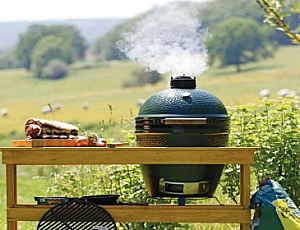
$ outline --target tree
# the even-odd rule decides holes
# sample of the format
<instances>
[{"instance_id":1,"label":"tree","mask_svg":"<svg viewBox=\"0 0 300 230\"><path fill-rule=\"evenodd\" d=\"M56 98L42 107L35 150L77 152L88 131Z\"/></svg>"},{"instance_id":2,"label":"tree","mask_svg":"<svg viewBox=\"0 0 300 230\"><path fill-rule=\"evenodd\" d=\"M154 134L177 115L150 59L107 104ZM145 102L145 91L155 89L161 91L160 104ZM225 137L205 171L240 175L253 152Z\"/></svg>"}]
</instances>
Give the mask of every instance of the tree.
<instances>
[{"instance_id":1,"label":"tree","mask_svg":"<svg viewBox=\"0 0 300 230\"><path fill-rule=\"evenodd\" d=\"M252 1L246 0L215 0L206 2L208 3L199 9L199 14L203 27L206 28L212 29L221 22L228 19L233 17L244 18L250 18L260 23L261 23L264 17L263 12L258 8L256 3Z\"/></svg>"},{"instance_id":2,"label":"tree","mask_svg":"<svg viewBox=\"0 0 300 230\"><path fill-rule=\"evenodd\" d=\"M31 68L31 55L34 48L38 41L43 37L49 35L49 32L46 26L42 25L31 25L25 33L21 34L19 38L19 41L15 50L15 54L17 59L22 63L23 67L27 69L29 71Z\"/></svg>"},{"instance_id":3,"label":"tree","mask_svg":"<svg viewBox=\"0 0 300 230\"><path fill-rule=\"evenodd\" d=\"M50 35L45 37L40 40L39 41L32 52L32 62L35 75L35 77L39 78L42 77L42 71L45 66L52 60L55 59L59 59L65 63L70 64L72 61L72 54L71 49L72 51L70 44L66 44L64 40L62 38L52 35Z\"/></svg>"},{"instance_id":4,"label":"tree","mask_svg":"<svg viewBox=\"0 0 300 230\"><path fill-rule=\"evenodd\" d=\"M93 53L101 56L102 59L107 60L120 60L125 59L125 55L116 47L116 42L121 39L121 32L120 34L118 30L115 30L108 32L105 37L102 37L97 40L96 39L95 45L93 49Z\"/></svg>"},{"instance_id":5,"label":"tree","mask_svg":"<svg viewBox=\"0 0 300 230\"><path fill-rule=\"evenodd\" d=\"M270 57L275 49L275 45L271 42L269 40L271 33L269 29L265 27L260 26L258 23L251 19L237 18L230 18L216 26L212 33L212 37L207 43L208 52L209 56L209 64L213 65L216 60L220 61L221 66L235 65L238 73L241 69L241 65L246 63L258 61L258 60Z\"/></svg>"},{"instance_id":6,"label":"tree","mask_svg":"<svg viewBox=\"0 0 300 230\"><path fill-rule=\"evenodd\" d=\"M85 53L87 46L84 39L81 35L79 31L73 26L59 25L55 25L49 28L51 34L55 35L62 38L66 43L70 44L70 45L72 49L72 58L74 61L83 59L85 55Z\"/></svg>"},{"instance_id":7,"label":"tree","mask_svg":"<svg viewBox=\"0 0 300 230\"><path fill-rule=\"evenodd\" d=\"M95 55L97 55L101 58L105 60L119 60L126 59L126 55L119 50L116 45L117 42L122 39L122 35L127 32L131 30L133 26L141 17L141 16L132 19L130 19L119 25L115 27L107 33L102 37L98 38L93 44L91 48L91 52Z\"/></svg>"},{"instance_id":8,"label":"tree","mask_svg":"<svg viewBox=\"0 0 300 230\"><path fill-rule=\"evenodd\" d=\"M267 1L265 0L256 0L252 1L246 0L214 0L212 1L206 1L203 7L199 7L199 15L202 24L202 28L209 28L209 30L213 30L215 26L223 21L228 19L232 17L246 18L250 18L263 25L264 13L257 4L256 1ZM269 39L277 41L280 45L290 45L291 43L290 39L286 35L280 31L276 30ZM298 25L300 20L296 16L295 14L291 14L288 18L289 23L294 29L294 25ZM297 1L299 0L286 0L286 2ZM272 0L268 0L268 2L277 2ZM280 0L281 3L284 0ZM286 9L284 12L286 13Z\"/></svg>"},{"instance_id":9,"label":"tree","mask_svg":"<svg viewBox=\"0 0 300 230\"><path fill-rule=\"evenodd\" d=\"M0 69L9 69L22 68L22 66L20 62L16 60L14 56L10 54L4 56L0 56Z\"/></svg>"},{"instance_id":10,"label":"tree","mask_svg":"<svg viewBox=\"0 0 300 230\"><path fill-rule=\"evenodd\" d=\"M21 61L23 65L27 70L31 70L31 64L33 51L40 40L47 36L52 35L59 37L63 40L65 46L69 46L72 58L71 62L85 58L84 57L85 51L87 47L86 46L84 38L80 34L78 30L74 26L56 25L52 26L36 25L31 25L26 32L20 35L19 41L15 50L16 57Z\"/></svg>"},{"instance_id":11,"label":"tree","mask_svg":"<svg viewBox=\"0 0 300 230\"><path fill-rule=\"evenodd\" d=\"M126 23L119 26L117 26L112 30L108 32L105 36L101 37L94 42L91 49L92 49L92 53L99 56L100 57L105 60L121 60L126 58L126 57L116 46L117 41L121 40L124 29L125 28L127 27Z\"/></svg>"},{"instance_id":12,"label":"tree","mask_svg":"<svg viewBox=\"0 0 300 230\"><path fill-rule=\"evenodd\" d=\"M257 0L256 1L264 11L266 15L265 14L266 20L265 20L269 25L273 26L277 26L279 30L283 31L292 41L293 42L297 44L300 44L300 35L299 31L300 27L298 24L298 31L297 33L297 28L295 29L291 28L294 27L288 23L288 17L291 17L291 14L285 12L289 11L297 15L299 20L300 12L300 5L299 1L294 2L292 1L287 1L289 2L283 1Z\"/></svg>"}]
</instances>

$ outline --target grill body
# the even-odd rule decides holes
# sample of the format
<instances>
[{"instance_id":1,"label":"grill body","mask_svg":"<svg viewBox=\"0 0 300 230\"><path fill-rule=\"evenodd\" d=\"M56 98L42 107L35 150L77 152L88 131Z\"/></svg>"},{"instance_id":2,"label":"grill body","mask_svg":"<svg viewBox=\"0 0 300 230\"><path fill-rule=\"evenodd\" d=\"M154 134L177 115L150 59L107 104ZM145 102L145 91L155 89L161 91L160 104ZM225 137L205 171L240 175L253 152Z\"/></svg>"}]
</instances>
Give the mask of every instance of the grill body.
<instances>
[{"instance_id":1,"label":"grill body","mask_svg":"<svg viewBox=\"0 0 300 230\"><path fill-rule=\"evenodd\" d=\"M136 118L136 131L137 145L140 147L214 147L227 146L229 130L229 118L225 107L221 101L213 95L203 90L196 89L196 83L195 78L180 76L175 78L171 78L171 88L157 93L150 97L141 107L138 115ZM154 165L141 165L142 174L150 197L212 197L219 182L224 165L164 165L156 164Z\"/></svg>"}]
</instances>

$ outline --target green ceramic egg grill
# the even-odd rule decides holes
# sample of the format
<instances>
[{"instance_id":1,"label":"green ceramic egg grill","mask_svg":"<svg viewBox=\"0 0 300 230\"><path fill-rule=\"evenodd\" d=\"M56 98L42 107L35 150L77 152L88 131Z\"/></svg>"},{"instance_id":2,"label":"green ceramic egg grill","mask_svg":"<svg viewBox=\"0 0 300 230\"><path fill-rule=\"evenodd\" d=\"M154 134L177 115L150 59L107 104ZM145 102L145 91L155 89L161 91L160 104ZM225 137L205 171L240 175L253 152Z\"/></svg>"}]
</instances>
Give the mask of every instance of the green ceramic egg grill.
<instances>
[{"instance_id":1,"label":"green ceramic egg grill","mask_svg":"<svg viewBox=\"0 0 300 230\"><path fill-rule=\"evenodd\" d=\"M188 76L183 75L171 78L170 88L157 93L144 102L136 118L136 131L137 145L140 147L216 147L227 146L228 142L229 128L230 120L225 107L221 101L213 95L203 90L196 88L196 79ZM224 165L202 165L141 165L143 177L150 196L153 197L212 197L219 182Z\"/></svg>"}]
</instances>

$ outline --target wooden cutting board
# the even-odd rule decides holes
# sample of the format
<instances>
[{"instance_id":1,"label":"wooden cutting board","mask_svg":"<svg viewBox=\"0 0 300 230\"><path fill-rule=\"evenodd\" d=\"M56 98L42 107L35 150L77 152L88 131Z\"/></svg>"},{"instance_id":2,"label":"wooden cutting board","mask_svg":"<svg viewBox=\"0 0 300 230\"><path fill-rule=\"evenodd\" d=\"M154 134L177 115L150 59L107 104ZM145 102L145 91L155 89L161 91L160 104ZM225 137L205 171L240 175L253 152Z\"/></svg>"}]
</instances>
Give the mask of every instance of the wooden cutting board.
<instances>
[{"instance_id":1,"label":"wooden cutting board","mask_svg":"<svg viewBox=\"0 0 300 230\"><path fill-rule=\"evenodd\" d=\"M22 140L12 140L12 146L17 147L72 147L76 146L76 140L74 139L31 139L29 140L26 139Z\"/></svg>"}]
</instances>

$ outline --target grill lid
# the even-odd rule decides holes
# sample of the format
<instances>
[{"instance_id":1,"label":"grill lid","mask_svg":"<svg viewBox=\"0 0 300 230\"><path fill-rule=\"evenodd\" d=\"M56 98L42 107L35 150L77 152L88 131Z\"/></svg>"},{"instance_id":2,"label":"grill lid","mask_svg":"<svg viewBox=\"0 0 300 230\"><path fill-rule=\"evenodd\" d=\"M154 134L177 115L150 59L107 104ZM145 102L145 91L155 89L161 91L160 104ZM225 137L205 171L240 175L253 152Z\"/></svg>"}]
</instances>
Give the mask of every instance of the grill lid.
<instances>
[{"instance_id":1,"label":"grill lid","mask_svg":"<svg viewBox=\"0 0 300 230\"><path fill-rule=\"evenodd\" d=\"M227 117L227 111L225 107L221 101L215 96L210 93L200 89L196 89L196 79L183 75L171 79L171 88L159 92L150 97L149 99L144 102L140 109L137 119L148 117L159 117L163 118L168 117L223 117L221 118Z\"/></svg>"},{"instance_id":2,"label":"grill lid","mask_svg":"<svg viewBox=\"0 0 300 230\"><path fill-rule=\"evenodd\" d=\"M209 130L219 130L219 133L229 129L229 117L226 109L222 102L215 96L201 89L196 89L196 79L183 75L171 79L171 88L158 92L145 101L141 107L138 115L136 118L136 132L149 132L150 130L155 131L166 131L166 129L174 130L174 127L186 127L195 129L199 129L199 127L205 127Z\"/></svg>"}]
</instances>

